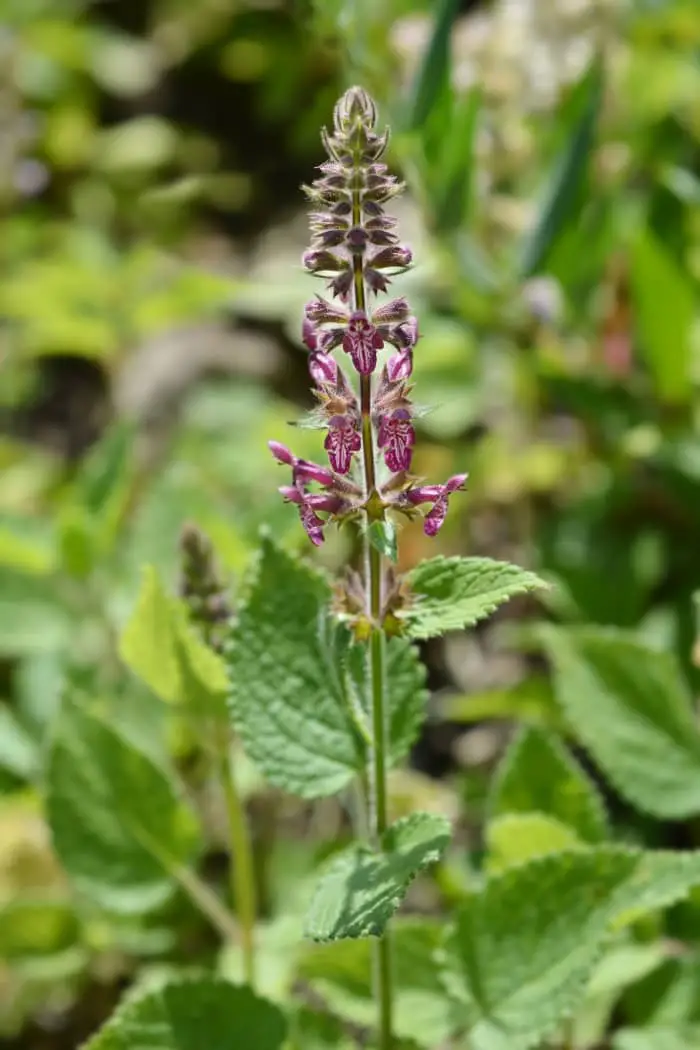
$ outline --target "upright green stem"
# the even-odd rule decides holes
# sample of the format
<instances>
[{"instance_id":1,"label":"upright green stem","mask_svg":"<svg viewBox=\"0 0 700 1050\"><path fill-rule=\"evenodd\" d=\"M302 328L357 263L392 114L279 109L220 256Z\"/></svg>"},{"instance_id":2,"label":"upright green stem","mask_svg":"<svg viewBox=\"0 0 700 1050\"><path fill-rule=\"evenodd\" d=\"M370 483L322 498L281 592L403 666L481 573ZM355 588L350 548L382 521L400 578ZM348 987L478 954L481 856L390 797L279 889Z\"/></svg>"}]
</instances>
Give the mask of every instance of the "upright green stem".
<instances>
[{"instance_id":1,"label":"upright green stem","mask_svg":"<svg viewBox=\"0 0 700 1050\"><path fill-rule=\"evenodd\" d=\"M384 635L381 625L382 603L382 561L380 552L372 545L367 531L366 538L366 562L369 614L371 629L369 649L372 713L372 738L370 792L370 832L375 849L382 849L382 837L388 826L387 785L387 715L385 701ZM374 983L379 1014L378 1019L379 1050L392 1050L392 967L390 935L388 927L377 941L374 950ZM371 381L369 377L361 377L361 402L366 495L370 500L375 490L374 454L371 415Z\"/></svg>"},{"instance_id":2,"label":"upright green stem","mask_svg":"<svg viewBox=\"0 0 700 1050\"><path fill-rule=\"evenodd\" d=\"M220 748L220 773L224 794L230 842L229 876L232 896L234 900L240 928L244 975L246 982L253 987L255 982L255 928L257 908L256 882L251 841L244 805L240 796L231 764L228 743L226 738Z\"/></svg>"}]
</instances>

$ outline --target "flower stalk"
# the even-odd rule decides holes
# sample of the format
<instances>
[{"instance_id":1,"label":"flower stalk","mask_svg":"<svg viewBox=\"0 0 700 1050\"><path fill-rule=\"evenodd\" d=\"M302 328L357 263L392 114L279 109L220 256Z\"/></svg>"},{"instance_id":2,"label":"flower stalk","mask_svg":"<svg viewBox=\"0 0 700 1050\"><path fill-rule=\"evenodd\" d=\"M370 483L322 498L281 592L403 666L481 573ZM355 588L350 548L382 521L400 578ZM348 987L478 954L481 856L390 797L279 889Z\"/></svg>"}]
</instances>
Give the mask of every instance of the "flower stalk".
<instances>
[{"instance_id":1,"label":"flower stalk","mask_svg":"<svg viewBox=\"0 0 700 1050\"><path fill-rule=\"evenodd\" d=\"M321 545L327 525L359 520L364 536L364 575L352 574L344 597L349 621L359 639L366 639L371 708L369 828L373 846L380 851L388 822L387 764L390 751L385 686L385 633L396 621L395 612L403 597L392 572L373 540L373 526L380 522L393 529L398 520L420 516L425 505L424 532L433 537L444 524L450 495L463 488L467 475L457 475L440 485L429 485L411 473L415 436L410 382L419 328L406 299L400 296L375 306L374 298L388 291L392 277L411 266L412 254L395 233L396 220L385 213L385 206L404 189L382 161L389 140L388 129L378 134L376 106L365 90L353 86L336 104L332 131L321 131L327 157L316 180L305 190L314 210L311 214L312 243L301 259L307 272L325 279L333 300L318 296L306 305L302 331L318 406L315 419L326 432L324 443L330 467L298 459L286 446L270 441L273 456L292 470L292 484L280 487L284 499L297 506L304 529L313 544ZM380 1050L389 1050L392 1044L391 944L386 931L376 944L375 972ZM349 361L356 376L354 383L333 354L339 348Z\"/></svg>"},{"instance_id":2,"label":"flower stalk","mask_svg":"<svg viewBox=\"0 0 700 1050\"><path fill-rule=\"evenodd\" d=\"M255 929L257 918L257 892L252 843L244 805L231 762L231 742L229 728L216 721L210 731L223 795L229 835L229 880L231 897L235 906L238 923L237 932L241 947L245 980L252 987L255 982ZM182 566L181 595L189 608L190 616L205 641L216 651L221 651L225 628L232 615L224 586L218 576L211 545L208 539L196 526L189 524L183 527L181 538Z\"/></svg>"}]
</instances>

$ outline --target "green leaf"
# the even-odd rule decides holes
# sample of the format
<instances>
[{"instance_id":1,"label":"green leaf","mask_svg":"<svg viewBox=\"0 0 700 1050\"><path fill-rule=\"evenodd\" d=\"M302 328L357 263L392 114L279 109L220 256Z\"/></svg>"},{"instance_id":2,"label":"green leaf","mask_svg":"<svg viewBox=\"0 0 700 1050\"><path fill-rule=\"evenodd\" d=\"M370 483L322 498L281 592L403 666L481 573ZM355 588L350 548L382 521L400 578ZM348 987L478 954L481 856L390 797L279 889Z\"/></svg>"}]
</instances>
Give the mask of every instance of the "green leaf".
<instances>
[{"instance_id":1,"label":"green leaf","mask_svg":"<svg viewBox=\"0 0 700 1050\"><path fill-rule=\"evenodd\" d=\"M48 758L46 807L54 845L61 862L78 889L109 910L126 913L145 911L160 905L171 893L174 878L197 848L198 836L194 815L183 805L171 780L153 761L98 717L71 700L66 700L58 718Z\"/></svg>"},{"instance_id":2,"label":"green leaf","mask_svg":"<svg viewBox=\"0 0 700 1050\"><path fill-rule=\"evenodd\" d=\"M607 822L603 803L594 785L556 736L541 729L531 727L522 729L514 739L503 758L492 786L490 809L492 815L537 812L554 818L575 832L580 839L594 844L607 837Z\"/></svg>"},{"instance_id":3,"label":"green leaf","mask_svg":"<svg viewBox=\"0 0 700 1050\"><path fill-rule=\"evenodd\" d=\"M426 671L416 647L405 638L395 637L385 640L385 665L386 701L388 710L389 748L389 763L394 766L407 755L417 736L425 717L428 698L428 693L425 687ZM350 688L354 689L357 704L364 714L365 720L369 726L371 707L371 689L366 644L355 644L350 647L347 658L347 667Z\"/></svg>"},{"instance_id":4,"label":"green leaf","mask_svg":"<svg viewBox=\"0 0 700 1050\"><path fill-rule=\"evenodd\" d=\"M593 973L584 997L571 1022L571 1045L575 1047L594 1047L603 1042L616 1006L623 992L658 970L669 957L669 948L660 940L648 944L628 943L613 944L606 952Z\"/></svg>"},{"instance_id":5,"label":"green leaf","mask_svg":"<svg viewBox=\"0 0 700 1050\"><path fill-rule=\"evenodd\" d=\"M415 603L402 614L409 636L419 639L431 638L452 630L458 630L475 624L489 615L499 606L514 596L547 586L536 574L505 563L483 558L438 557L421 562L407 577Z\"/></svg>"},{"instance_id":6,"label":"green leaf","mask_svg":"<svg viewBox=\"0 0 700 1050\"><path fill-rule=\"evenodd\" d=\"M439 714L444 720L470 724L491 720L513 720L523 723L555 728L563 721L557 706L550 681L542 675L533 675L511 687L445 697L439 704Z\"/></svg>"},{"instance_id":7,"label":"green leaf","mask_svg":"<svg viewBox=\"0 0 700 1050\"><path fill-rule=\"evenodd\" d=\"M644 914L666 908L684 899L692 889L700 884L700 850L681 853L668 851L650 851L641 854L634 872L628 882L621 890L616 903L615 926L626 926Z\"/></svg>"},{"instance_id":8,"label":"green leaf","mask_svg":"<svg viewBox=\"0 0 700 1050\"><path fill-rule=\"evenodd\" d=\"M276 1006L256 996L247 986L239 987L217 979L171 981L160 989L135 998L128 998L98 1034L84 1044L83 1050L200 1050L204 1047L211 1050L280 1050L286 1037L287 1024L283 1014Z\"/></svg>"},{"instance_id":9,"label":"green leaf","mask_svg":"<svg viewBox=\"0 0 700 1050\"><path fill-rule=\"evenodd\" d=\"M575 95L571 102L573 116L564 147L558 156L547 179L534 228L526 237L522 249L519 271L521 278L527 278L541 268L571 215L579 194L594 141L594 135L603 95L603 72L600 60L595 60L575 89Z\"/></svg>"},{"instance_id":10,"label":"green leaf","mask_svg":"<svg viewBox=\"0 0 700 1050\"><path fill-rule=\"evenodd\" d=\"M612 1050L700 1050L700 1025L689 1024L674 1026L655 1026L647 1028L623 1028L613 1035Z\"/></svg>"},{"instance_id":11,"label":"green leaf","mask_svg":"<svg viewBox=\"0 0 700 1050\"><path fill-rule=\"evenodd\" d=\"M449 50L451 29L459 11L459 0L438 0L432 35L420 68L415 79L407 112L406 128L410 131L420 128L428 119L449 78L450 59Z\"/></svg>"},{"instance_id":12,"label":"green leaf","mask_svg":"<svg viewBox=\"0 0 700 1050\"><path fill-rule=\"evenodd\" d=\"M663 246L648 229L639 235L631 249L631 284L636 327L640 344L660 397L669 401L687 400L692 391L691 365L693 356L691 338L696 313L694 289L688 279Z\"/></svg>"},{"instance_id":13,"label":"green leaf","mask_svg":"<svg viewBox=\"0 0 700 1050\"><path fill-rule=\"evenodd\" d=\"M11 963L13 967L30 963L37 958L61 952L74 946L79 936L79 926L74 909L67 902L22 896L0 904L0 959Z\"/></svg>"},{"instance_id":14,"label":"green leaf","mask_svg":"<svg viewBox=\"0 0 700 1050\"><path fill-rule=\"evenodd\" d=\"M487 868L490 872L499 871L512 866L521 864L537 857L583 846L572 828L543 813L530 812L517 814L506 814L490 822L486 830Z\"/></svg>"},{"instance_id":15,"label":"green leaf","mask_svg":"<svg viewBox=\"0 0 700 1050\"><path fill-rule=\"evenodd\" d=\"M166 702L184 704L196 710L212 713L222 712L228 687L228 680L223 660L204 643L187 621L187 614L183 603L167 595L155 570L149 566L144 571L142 584L136 606L120 637L120 658L158 697Z\"/></svg>"},{"instance_id":16,"label":"green leaf","mask_svg":"<svg viewBox=\"0 0 700 1050\"><path fill-rule=\"evenodd\" d=\"M457 970L448 972L448 989L460 1004L471 1050L525 1050L543 1041L576 1005L600 953L617 893L629 877L638 859L615 848L603 847L546 856L491 878L483 889L470 892L457 914L455 929L447 947Z\"/></svg>"},{"instance_id":17,"label":"green leaf","mask_svg":"<svg viewBox=\"0 0 700 1050\"><path fill-rule=\"evenodd\" d=\"M382 853L376 853L367 847L356 845L336 857L320 881L306 917L305 934L313 940L323 941L379 935L399 906L411 881L425 868L438 860L450 839L450 824L445 818L423 813L416 813L398 821L387 830L382 839Z\"/></svg>"},{"instance_id":18,"label":"green leaf","mask_svg":"<svg viewBox=\"0 0 700 1050\"><path fill-rule=\"evenodd\" d=\"M248 596L233 627L227 653L230 682L229 708L232 721L249 755L274 786L307 799L330 795L342 789L365 764L365 747L348 694L342 663L348 644L348 631L333 625L326 615L331 593L326 579L284 552L265 537Z\"/></svg>"},{"instance_id":19,"label":"green leaf","mask_svg":"<svg viewBox=\"0 0 700 1050\"><path fill-rule=\"evenodd\" d=\"M648 648L631 635L605 628L559 629L545 625L538 632L554 665L555 690L560 704L575 733L618 791L639 809L662 818L683 818L700 811L700 736L696 728L691 697L671 654Z\"/></svg>"},{"instance_id":20,"label":"green leaf","mask_svg":"<svg viewBox=\"0 0 700 1050\"><path fill-rule=\"evenodd\" d=\"M439 234L451 233L463 226L470 210L474 169L474 149L482 100L481 88L474 86L462 99L453 99L453 109L448 134L444 136L444 148L440 163L439 180L435 195L434 212L435 231Z\"/></svg>"},{"instance_id":21,"label":"green leaf","mask_svg":"<svg viewBox=\"0 0 700 1050\"><path fill-rule=\"evenodd\" d=\"M37 744L27 731L23 727L11 709L0 703L0 768L21 779L30 780L37 771L39 757Z\"/></svg>"},{"instance_id":22,"label":"green leaf","mask_svg":"<svg viewBox=\"0 0 700 1050\"><path fill-rule=\"evenodd\" d=\"M42 577L49 574L55 569L56 561L55 547L50 537L43 535L33 535L32 523L30 519L26 524L22 522L0 522L0 566L25 574Z\"/></svg>"},{"instance_id":23,"label":"green leaf","mask_svg":"<svg viewBox=\"0 0 700 1050\"><path fill-rule=\"evenodd\" d=\"M342 1024L338 1019L328 1014L315 1012L306 1007L302 1006L295 1011L292 1018L288 1050L355 1050L357 1044L349 1037Z\"/></svg>"},{"instance_id":24,"label":"green leaf","mask_svg":"<svg viewBox=\"0 0 700 1050\"><path fill-rule=\"evenodd\" d=\"M391 520L373 521L368 530L370 542L381 554L387 557L395 564L398 557L396 525Z\"/></svg>"},{"instance_id":25,"label":"green leaf","mask_svg":"<svg viewBox=\"0 0 700 1050\"><path fill-rule=\"evenodd\" d=\"M444 925L432 920L411 918L398 918L392 923L391 932L393 960L394 1033L397 1038L410 1038L418 1045L430 1049L445 1044L455 1028L454 1007L444 993L441 968L436 956L444 935ZM376 1020L376 1002L372 978L372 941L367 939L307 945L299 967L298 977L320 996L332 1013L352 1024L372 1028Z\"/></svg>"}]
</instances>

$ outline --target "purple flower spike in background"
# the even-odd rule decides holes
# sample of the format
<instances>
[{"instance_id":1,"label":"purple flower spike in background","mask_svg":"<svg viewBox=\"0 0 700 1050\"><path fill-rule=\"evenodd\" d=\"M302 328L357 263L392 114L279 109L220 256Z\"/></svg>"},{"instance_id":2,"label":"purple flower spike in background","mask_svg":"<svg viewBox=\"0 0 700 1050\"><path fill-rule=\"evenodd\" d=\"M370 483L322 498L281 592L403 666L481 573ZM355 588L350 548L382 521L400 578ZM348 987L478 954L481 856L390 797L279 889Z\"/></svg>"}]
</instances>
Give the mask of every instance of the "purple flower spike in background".
<instances>
[{"instance_id":1,"label":"purple flower spike in background","mask_svg":"<svg viewBox=\"0 0 700 1050\"><path fill-rule=\"evenodd\" d=\"M385 205L402 191L403 185L389 173L382 159L388 143L388 131L376 133L376 106L365 90L354 86L336 104L332 131L321 134L329 158L319 166L319 177L305 191L314 208L310 218L312 241L301 260L308 273L324 278L333 300L318 296L305 306L302 335L310 354L309 366L326 431L324 443L331 469L297 459L286 447L271 441L270 448L279 462L292 468L292 486L281 489L286 498L297 505L311 542L321 544L325 526L346 516L364 515L367 526L399 514L414 518L422 504L430 505L424 520L424 533L433 537L444 524L450 495L464 486L466 475L455 476L443 485L424 485L410 474L415 438L409 381L413 370L413 351L418 339L418 323L407 300L401 296L374 304L375 295L388 291L393 275L412 265L411 249L400 243L394 218L385 214ZM333 354L341 349L357 375L354 384ZM313 483L323 487L322 499L308 490ZM375 621L382 610L375 608L367 613ZM382 364L380 356L387 347L393 348Z\"/></svg>"}]
</instances>

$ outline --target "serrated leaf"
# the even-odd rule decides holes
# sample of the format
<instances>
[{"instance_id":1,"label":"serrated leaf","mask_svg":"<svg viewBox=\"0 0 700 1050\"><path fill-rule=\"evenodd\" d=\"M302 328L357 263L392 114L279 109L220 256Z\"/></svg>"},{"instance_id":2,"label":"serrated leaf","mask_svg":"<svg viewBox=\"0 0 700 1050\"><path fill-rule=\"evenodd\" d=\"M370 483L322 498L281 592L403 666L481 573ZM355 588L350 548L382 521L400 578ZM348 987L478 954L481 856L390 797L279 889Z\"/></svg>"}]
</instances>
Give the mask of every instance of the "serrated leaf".
<instances>
[{"instance_id":1,"label":"serrated leaf","mask_svg":"<svg viewBox=\"0 0 700 1050\"><path fill-rule=\"evenodd\" d=\"M383 555L387 557L395 564L398 556L396 525L392 521L388 520L376 521L372 522L368 529L368 533L371 544Z\"/></svg>"},{"instance_id":2,"label":"serrated leaf","mask_svg":"<svg viewBox=\"0 0 700 1050\"><path fill-rule=\"evenodd\" d=\"M121 635L119 653L122 660L159 698L167 702L182 704L207 713L223 712L225 696L228 690L228 680L223 660L202 641L187 621L187 615L183 604L167 594L155 569L149 566L145 569L136 606Z\"/></svg>"},{"instance_id":3,"label":"serrated leaf","mask_svg":"<svg viewBox=\"0 0 700 1050\"><path fill-rule=\"evenodd\" d=\"M631 635L610 629L592 628L565 630L547 626L538 632L553 663L556 696L573 730L618 791L636 807L658 817L680 819L700 811L700 738L694 720L691 697L673 657L666 652L648 648Z\"/></svg>"},{"instance_id":4,"label":"serrated leaf","mask_svg":"<svg viewBox=\"0 0 700 1050\"><path fill-rule=\"evenodd\" d=\"M541 268L570 215L579 193L593 144L595 130L603 94L603 73L600 61L596 60L582 78L575 90L576 97L572 100L573 119L566 141L547 178L536 224L523 243L519 272L522 278L528 277Z\"/></svg>"},{"instance_id":5,"label":"serrated leaf","mask_svg":"<svg viewBox=\"0 0 700 1050\"><path fill-rule=\"evenodd\" d=\"M279 1008L255 995L248 987L240 987L213 979L170 982L158 990L126 1001L98 1034L84 1044L83 1050L201 1050L205 1046L210 1050L280 1050L286 1037L287 1022Z\"/></svg>"},{"instance_id":6,"label":"serrated leaf","mask_svg":"<svg viewBox=\"0 0 700 1050\"><path fill-rule=\"evenodd\" d=\"M393 766L407 755L417 736L425 717L428 698L428 693L425 687L426 671L416 647L405 638L393 637L385 641L385 671L386 699L388 711L389 761ZM369 671L365 645L351 645L347 658L349 685L354 688L357 701L369 725L371 706Z\"/></svg>"},{"instance_id":7,"label":"serrated leaf","mask_svg":"<svg viewBox=\"0 0 700 1050\"><path fill-rule=\"evenodd\" d=\"M503 758L493 782L490 801L490 811L492 815L536 812L550 816L569 828L583 841L594 843L604 840L607 835L607 821L603 803L595 786L556 736L539 728L525 727L516 735Z\"/></svg>"},{"instance_id":8,"label":"serrated leaf","mask_svg":"<svg viewBox=\"0 0 700 1050\"><path fill-rule=\"evenodd\" d=\"M548 854L583 846L572 828L543 813L530 812L517 814L505 814L490 822L486 829L487 867L489 871L498 871Z\"/></svg>"},{"instance_id":9,"label":"serrated leaf","mask_svg":"<svg viewBox=\"0 0 700 1050\"><path fill-rule=\"evenodd\" d=\"M306 917L305 934L313 940L324 941L380 935L389 920L399 906L410 883L420 871L438 860L450 839L450 824L445 818L423 813L417 813L398 821L387 830L382 839L382 853L377 853L367 847L356 845L336 857L321 879Z\"/></svg>"},{"instance_id":10,"label":"serrated leaf","mask_svg":"<svg viewBox=\"0 0 700 1050\"><path fill-rule=\"evenodd\" d=\"M484 558L438 557L421 562L407 577L415 603L402 614L409 636L419 639L429 638L473 625L485 618L513 596L545 587L545 583L533 573L509 564Z\"/></svg>"},{"instance_id":11,"label":"serrated leaf","mask_svg":"<svg viewBox=\"0 0 700 1050\"><path fill-rule=\"evenodd\" d=\"M250 592L231 633L227 653L230 682L229 707L232 722L251 758L274 786L305 798L323 797L341 790L365 764L365 748L352 711L341 663L348 646L348 631L332 626L326 613L331 591L325 579L264 538Z\"/></svg>"},{"instance_id":12,"label":"serrated leaf","mask_svg":"<svg viewBox=\"0 0 700 1050\"><path fill-rule=\"evenodd\" d=\"M396 918L391 928L394 1004L394 1035L399 1038L410 1038L419 1046L430 1048L443 1045L456 1028L454 1007L444 993L441 970L436 954L444 936L444 925L426 918ZM369 1028L376 1023L376 1001L372 978L372 942L368 939L306 945L297 974L324 1002L333 1013L347 1022Z\"/></svg>"},{"instance_id":13,"label":"serrated leaf","mask_svg":"<svg viewBox=\"0 0 700 1050\"><path fill-rule=\"evenodd\" d=\"M125 913L146 911L160 905L170 895L178 868L191 858L199 843L195 817L182 801L169 777L147 756L96 715L71 700L65 700L56 724L49 754L46 782L46 808L55 848L64 867L78 889L109 910Z\"/></svg>"},{"instance_id":14,"label":"serrated leaf","mask_svg":"<svg viewBox=\"0 0 700 1050\"><path fill-rule=\"evenodd\" d=\"M685 400L692 392L691 366L693 354L691 338L696 315L694 290L692 284L663 246L650 231L644 231L635 241L631 254L631 283L636 326L640 345L660 397L670 401Z\"/></svg>"},{"instance_id":15,"label":"serrated leaf","mask_svg":"<svg viewBox=\"0 0 700 1050\"><path fill-rule=\"evenodd\" d=\"M448 989L461 1006L471 1050L526 1050L542 1041L574 1007L592 971L606 933L616 894L635 868L637 857L613 848L601 848L553 854L491 878L483 889L471 892L458 912L455 928L447 947L458 971L448 973Z\"/></svg>"},{"instance_id":16,"label":"serrated leaf","mask_svg":"<svg viewBox=\"0 0 700 1050\"><path fill-rule=\"evenodd\" d=\"M407 130L416 130L424 124L430 115L447 81L449 68L449 46L451 29L459 10L459 0L439 0L431 37L423 61L415 78L406 121Z\"/></svg>"}]
</instances>

